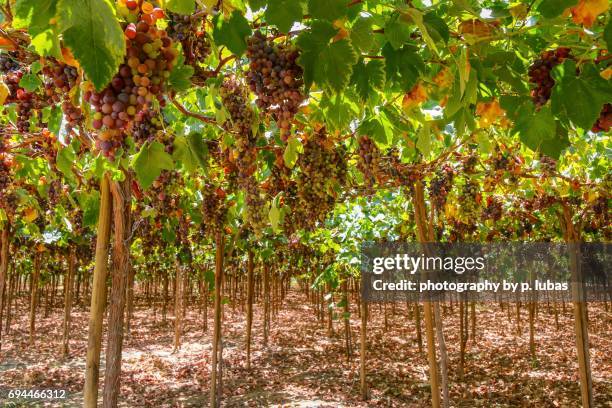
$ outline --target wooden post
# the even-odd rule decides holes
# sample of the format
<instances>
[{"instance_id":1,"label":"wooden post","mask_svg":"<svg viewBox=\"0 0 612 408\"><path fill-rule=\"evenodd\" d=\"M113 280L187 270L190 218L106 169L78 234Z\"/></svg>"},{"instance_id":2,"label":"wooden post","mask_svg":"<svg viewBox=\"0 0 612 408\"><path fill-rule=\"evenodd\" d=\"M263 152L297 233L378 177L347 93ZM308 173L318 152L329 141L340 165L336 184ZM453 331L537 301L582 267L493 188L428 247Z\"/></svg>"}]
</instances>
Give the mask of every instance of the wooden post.
<instances>
[{"instance_id":1,"label":"wooden post","mask_svg":"<svg viewBox=\"0 0 612 408\"><path fill-rule=\"evenodd\" d=\"M183 284L182 269L180 264L177 259L176 264L176 282L175 305L175 322L174 345L174 351L179 351L181 343L180 342L183 313Z\"/></svg>"},{"instance_id":2,"label":"wooden post","mask_svg":"<svg viewBox=\"0 0 612 408\"><path fill-rule=\"evenodd\" d=\"M120 381L123 335L124 316L126 297L126 289L130 266L129 242L131 235L130 211L131 203L131 190L130 177L126 174L125 180L121 182L112 182L111 187L113 202L114 234L113 241L112 285L108 321L108 336L106 352L106 359L103 406L107 408L113 408L117 407L120 388Z\"/></svg>"},{"instance_id":3,"label":"wooden post","mask_svg":"<svg viewBox=\"0 0 612 408\"><path fill-rule=\"evenodd\" d=\"M8 220L3 225L0 234L0 305L4 304L4 291L5 283L8 271L8 264L9 242L9 234L10 230ZM1 327L1 323L2 321L0 317L0 351L2 346ZM7 325L8 328L8 322Z\"/></svg>"},{"instance_id":4,"label":"wooden post","mask_svg":"<svg viewBox=\"0 0 612 408\"><path fill-rule=\"evenodd\" d=\"M254 256L252 251L250 249L248 252L247 275L247 313L246 320L247 324L246 329L246 339L247 361L247 369L251 369L251 336L252 330L253 308L253 298L254 282L253 278L254 264L253 260Z\"/></svg>"},{"instance_id":5,"label":"wooden post","mask_svg":"<svg viewBox=\"0 0 612 408\"><path fill-rule=\"evenodd\" d=\"M431 302L425 300L423 303L428 355L432 401L432 408L440 408L440 392L438 370L438 366L436 356L434 329L434 322ZM417 227L417 235L419 242L424 243L429 241L428 236L431 232L427 222L427 218L425 206L423 186L422 181L416 181L415 186L414 199L413 199L415 215L415 219Z\"/></svg>"},{"instance_id":6,"label":"wooden post","mask_svg":"<svg viewBox=\"0 0 612 408\"><path fill-rule=\"evenodd\" d=\"M99 371L103 316L106 298L106 282L108 255L108 245L110 237L112 203L110 195L110 188L108 176L104 175L101 181L100 190L100 204L96 246L95 263L93 278L89 324L88 342L86 362L86 369L84 391L84 408L95 408L97 404Z\"/></svg>"},{"instance_id":7,"label":"wooden post","mask_svg":"<svg viewBox=\"0 0 612 408\"><path fill-rule=\"evenodd\" d=\"M368 399L369 395L366 374L367 332L367 316L368 312L367 307L367 303L362 300L361 303L361 316L360 339L360 386L361 398L364 402Z\"/></svg>"},{"instance_id":8,"label":"wooden post","mask_svg":"<svg viewBox=\"0 0 612 408\"><path fill-rule=\"evenodd\" d=\"M264 311L263 340L263 344L265 348L268 343L270 312L270 298L269 267L267 262L265 262L263 270L264 274L263 279L263 285L264 295L263 299L264 305Z\"/></svg>"},{"instance_id":9,"label":"wooden post","mask_svg":"<svg viewBox=\"0 0 612 408\"><path fill-rule=\"evenodd\" d=\"M216 408L220 406L220 395L218 395L218 367L222 364L218 364L220 359L219 352L222 340L221 325L222 305L221 298L222 294L223 268L224 244L224 240L223 231L217 231L215 237L216 248L215 269L215 281L214 316L213 343L210 391L210 408Z\"/></svg>"},{"instance_id":10,"label":"wooden post","mask_svg":"<svg viewBox=\"0 0 612 408\"><path fill-rule=\"evenodd\" d=\"M573 222L570 208L564 204L562 214L560 214L561 225L564 232L565 240L569 244L570 264L572 279L572 292L574 311L574 324L576 339L577 354L579 366L581 396L583 408L590 408L594 406L592 390L592 381L590 363L588 330L586 304L583 298L583 288L581 284L580 255L580 228L576 228Z\"/></svg>"},{"instance_id":11,"label":"wooden post","mask_svg":"<svg viewBox=\"0 0 612 408\"><path fill-rule=\"evenodd\" d=\"M68 357L69 351L70 323L71 319L72 295L72 284L75 270L76 258L76 248L72 245L68 257L68 267L66 276L63 284L64 288L64 310L63 333L63 342L62 353L64 357Z\"/></svg>"},{"instance_id":12,"label":"wooden post","mask_svg":"<svg viewBox=\"0 0 612 408\"><path fill-rule=\"evenodd\" d=\"M41 253L39 252L35 254L34 263L34 268L32 276L31 285L30 311L29 322L29 346L33 345L34 341L35 329L35 318L37 303L38 292L38 288L40 272L40 263Z\"/></svg>"}]
</instances>

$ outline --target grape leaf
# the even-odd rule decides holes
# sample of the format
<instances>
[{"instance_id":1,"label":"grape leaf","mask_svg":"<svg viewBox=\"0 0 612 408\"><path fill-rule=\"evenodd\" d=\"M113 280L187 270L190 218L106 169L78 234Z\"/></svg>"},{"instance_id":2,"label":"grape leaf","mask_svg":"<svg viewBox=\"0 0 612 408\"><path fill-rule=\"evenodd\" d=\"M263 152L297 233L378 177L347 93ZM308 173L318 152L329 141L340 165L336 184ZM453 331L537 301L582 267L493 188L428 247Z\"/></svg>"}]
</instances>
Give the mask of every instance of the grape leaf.
<instances>
[{"instance_id":1,"label":"grape leaf","mask_svg":"<svg viewBox=\"0 0 612 408\"><path fill-rule=\"evenodd\" d=\"M30 92L33 92L39 88L42 83L42 82L38 76L34 74L29 73L24 75L23 76L19 82L19 86Z\"/></svg>"},{"instance_id":2,"label":"grape leaf","mask_svg":"<svg viewBox=\"0 0 612 408\"><path fill-rule=\"evenodd\" d=\"M339 93L330 97L327 95L321 100L321 108L324 109L324 115L328 130L335 131L333 130L338 130L342 131L348 127L351 121L359 112L359 106L348 97L343 98Z\"/></svg>"},{"instance_id":3,"label":"grape leaf","mask_svg":"<svg viewBox=\"0 0 612 408\"><path fill-rule=\"evenodd\" d=\"M61 171L67 178L72 178L72 166L76 159L76 155L71 145L58 150L56 157L56 165L57 169Z\"/></svg>"},{"instance_id":4,"label":"grape leaf","mask_svg":"<svg viewBox=\"0 0 612 408\"><path fill-rule=\"evenodd\" d=\"M582 66L582 71L578 77L576 73L576 63L569 59L562 64L557 66L553 71L553 75L556 81L551 98L553 112L558 115L565 114L575 125L587 130L591 128L599 116L603 105L612 100L612 83L601 78L596 67L591 63Z\"/></svg>"},{"instance_id":5,"label":"grape leaf","mask_svg":"<svg viewBox=\"0 0 612 408\"><path fill-rule=\"evenodd\" d=\"M427 157L431 151L431 135L430 126L429 122L425 122L421 128L418 134L418 138L416 144L417 149L422 153L424 157Z\"/></svg>"},{"instance_id":6,"label":"grape leaf","mask_svg":"<svg viewBox=\"0 0 612 408\"><path fill-rule=\"evenodd\" d=\"M292 169L297 161L299 152L303 152L303 147L300 141L297 137L292 137L288 142L283 155L284 162L286 166L290 169Z\"/></svg>"},{"instance_id":7,"label":"grape leaf","mask_svg":"<svg viewBox=\"0 0 612 408\"><path fill-rule=\"evenodd\" d=\"M248 2L252 10L252 11L256 11L262 8L267 5L267 0L249 0L249 2Z\"/></svg>"},{"instance_id":8,"label":"grape leaf","mask_svg":"<svg viewBox=\"0 0 612 408\"><path fill-rule=\"evenodd\" d=\"M364 52L368 51L374 44L374 37L372 34L372 18L368 17L360 17L353 25L350 30L350 35L351 41L354 46L360 50Z\"/></svg>"},{"instance_id":9,"label":"grape leaf","mask_svg":"<svg viewBox=\"0 0 612 408\"><path fill-rule=\"evenodd\" d=\"M276 25L281 32L286 33L290 30L294 23L301 21L303 12L302 8L299 2L294 0L270 0L265 13L266 20L271 24Z\"/></svg>"},{"instance_id":10,"label":"grape leaf","mask_svg":"<svg viewBox=\"0 0 612 408\"><path fill-rule=\"evenodd\" d=\"M213 20L213 38L218 45L224 45L233 53L238 56L243 54L247 47L247 39L252 33L251 27L246 19L239 11L234 10L228 20L222 15L217 15Z\"/></svg>"},{"instance_id":11,"label":"grape leaf","mask_svg":"<svg viewBox=\"0 0 612 408\"><path fill-rule=\"evenodd\" d=\"M609 20L604 30L603 36L607 46L608 52L612 52L612 19L609 19Z\"/></svg>"},{"instance_id":12,"label":"grape leaf","mask_svg":"<svg viewBox=\"0 0 612 408\"><path fill-rule=\"evenodd\" d=\"M384 33L385 37L389 42L392 46L396 50L402 47L406 43L410 40L411 30L410 26L407 22L400 18L400 14L394 12L386 23L384 29Z\"/></svg>"},{"instance_id":13,"label":"grape leaf","mask_svg":"<svg viewBox=\"0 0 612 408\"><path fill-rule=\"evenodd\" d=\"M543 0L538 7L538 10L543 17L548 18L554 18L560 15L568 8L575 5L579 0Z\"/></svg>"},{"instance_id":14,"label":"grape leaf","mask_svg":"<svg viewBox=\"0 0 612 408\"><path fill-rule=\"evenodd\" d=\"M328 47L324 48L320 55L321 61L317 66L320 71L320 78L333 89L337 92L342 91L348 84L352 74L353 66L357 61L358 56L351 44L349 40L344 39L340 41L332 43Z\"/></svg>"},{"instance_id":15,"label":"grape leaf","mask_svg":"<svg viewBox=\"0 0 612 408\"><path fill-rule=\"evenodd\" d=\"M179 14L188 15L194 12L195 8L195 0L165 0L165 6L167 10L174 12Z\"/></svg>"},{"instance_id":16,"label":"grape leaf","mask_svg":"<svg viewBox=\"0 0 612 408\"><path fill-rule=\"evenodd\" d=\"M137 154L133 158L131 163L137 178L143 189L149 188L157 177L161 174L162 170L170 170L174 168L174 164L172 158L165 150L164 145L159 142L155 141L151 143L145 143Z\"/></svg>"},{"instance_id":17,"label":"grape leaf","mask_svg":"<svg viewBox=\"0 0 612 408\"><path fill-rule=\"evenodd\" d=\"M403 91L409 91L417 81L421 72L425 71L425 65L421 57L415 52L413 47L405 46L396 51L390 44L386 44L383 48L382 53L385 58L386 77L387 81L398 84Z\"/></svg>"},{"instance_id":18,"label":"grape leaf","mask_svg":"<svg viewBox=\"0 0 612 408\"><path fill-rule=\"evenodd\" d=\"M201 135L192 132L190 135L182 137L176 137L174 141L172 155L173 159L181 163L188 172L193 172L200 166L205 166L206 149L204 143L203 145Z\"/></svg>"},{"instance_id":19,"label":"grape leaf","mask_svg":"<svg viewBox=\"0 0 612 408\"><path fill-rule=\"evenodd\" d=\"M184 57L183 53L180 53L176 64L170 73L168 80L169 87L174 90L178 92L186 91L192 88L191 78L194 73L194 68L190 65L184 64Z\"/></svg>"},{"instance_id":20,"label":"grape leaf","mask_svg":"<svg viewBox=\"0 0 612 408\"><path fill-rule=\"evenodd\" d=\"M432 13L429 13L423 16L423 23L433 40L438 41L448 42L450 38L450 32L448 27L446 23L443 19Z\"/></svg>"},{"instance_id":21,"label":"grape leaf","mask_svg":"<svg viewBox=\"0 0 612 408\"><path fill-rule=\"evenodd\" d=\"M521 141L528 147L535 151L539 149L541 144L546 140L554 139L556 132L556 123L549 107L544 107L536 112L532 112L533 107L528 104L526 104L521 107L519 115L514 129L519 133Z\"/></svg>"},{"instance_id":22,"label":"grape leaf","mask_svg":"<svg viewBox=\"0 0 612 408\"><path fill-rule=\"evenodd\" d=\"M347 11L347 4L346 0L308 0L308 9L309 13L312 18L333 21L345 15Z\"/></svg>"},{"instance_id":23,"label":"grape leaf","mask_svg":"<svg viewBox=\"0 0 612 408\"><path fill-rule=\"evenodd\" d=\"M381 89L384 87L385 79L385 65L383 60L372 60L365 64L363 60L354 66L353 75L351 79L351 83L355 84L358 95L364 101L368 100L371 95L375 92L375 89Z\"/></svg>"},{"instance_id":24,"label":"grape leaf","mask_svg":"<svg viewBox=\"0 0 612 408\"><path fill-rule=\"evenodd\" d=\"M15 4L13 26L16 28L27 28L31 38L31 43L37 53L43 56L51 55L56 56L60 55L57 27L50 24L51 19L56 16L57 8L57 0L18 0Z\"/></svg>"},{"instance_id":25,"label":"grape leaf","mask_svg":"<svg viewBox=\"0 0 612 408\"><path fill-rule=\"evenodd\" d=\"M110 0L58 0L57 8L61 11L58 24L63 34L63 42L71 51L97 90L100 90L109 83L122 61L125 54L125 41L123 31L114 13L114 8Z\"/></svg>"}]
</instances>

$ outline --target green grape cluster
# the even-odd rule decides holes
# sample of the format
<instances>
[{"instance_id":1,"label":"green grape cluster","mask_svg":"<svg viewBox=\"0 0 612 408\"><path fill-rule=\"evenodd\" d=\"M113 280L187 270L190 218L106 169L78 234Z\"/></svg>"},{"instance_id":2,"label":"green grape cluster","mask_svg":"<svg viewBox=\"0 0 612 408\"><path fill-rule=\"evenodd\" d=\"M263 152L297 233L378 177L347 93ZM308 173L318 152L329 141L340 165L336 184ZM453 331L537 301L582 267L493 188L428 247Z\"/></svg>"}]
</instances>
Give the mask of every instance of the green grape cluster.
<instances>
[{"instance_id":1,"label":"green grape cluster","mask_svg":"<svg viewBox=\"0 0 612 408\"><path fill-rule=\"evenodd\" d=\"M326 135L324 128L306 140L304 144L304 153L299 157L298 162L300 171L297 175L296 181L297 195L297 205L292 208L294 215L293 221L302 229L313 229L319 222L323 222L336 203L337 197L336 187L344 185L346 180L347 168L344 149L340 147L335 147L333 142Z\"/></svg>"},{"instance_id":2,"label":"green grape cluster","mask_svg":"<svg viewBox=\"0 0 612 408\"><path fill-rule=\"evenodd\" d=\"M480 211L480 207L481 195L479 185L477 182L471 179L466 179L465 183L462 187L461 192L459 198L459 204L460 212L465 219L475 219Z\"/></svg>"}]
</instances>

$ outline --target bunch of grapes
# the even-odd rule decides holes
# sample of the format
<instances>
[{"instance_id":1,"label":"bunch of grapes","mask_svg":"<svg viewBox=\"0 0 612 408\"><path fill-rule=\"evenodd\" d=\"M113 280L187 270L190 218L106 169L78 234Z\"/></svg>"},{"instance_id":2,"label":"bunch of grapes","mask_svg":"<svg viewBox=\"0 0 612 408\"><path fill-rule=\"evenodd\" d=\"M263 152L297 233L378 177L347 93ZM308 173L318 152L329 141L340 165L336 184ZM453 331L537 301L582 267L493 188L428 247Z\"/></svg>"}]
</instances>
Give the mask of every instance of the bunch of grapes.
<instances>
[{"instance_id":1,"label":"bunch of grapes","mask_svg":"<svg viewBox=\"0 0 612 408\"><path fill-rule=\"evenodd\" d=\"M383 162L380 150L373 141L367 136L361 136L358 141L358 159L357 166L358 168L364 176L366 186L371 187L377 182L382 183L386 177L383 170Z\"/></svg>"},{"instance_id":2,"label":"bunch of grapes","mask_svg":"<svg viewBox=\"0 0 612 408\"><path fill-rule=\"evenodd\" d=\"M262 185L262 189L266 191L269 195L274 196L283 191L287 191L293 182L291 179L292 170L285 166L282 149L279 148L274 150L275 158L274 164L270 169L270 174L269 176Z\"/></svg>"},{"instance_id":3,"label":"bunch of grapes","mask_svg":"<svg viewBox=\"0 0 612 408\"><path fill-rule=\"evenodd\" d=\"M464 218L469 219L474 219L477 214L479 209L479 205L481 201L481 195L478 183L471 179L467 179L464 185L463 185L459 199L460 207L460 211Z\"/></svg>"},{"instance_id":4,"label":"bunch of grapes","mask_svg":"<svg viewBox=\"0 0 612 408\"><path fill-rule=\"evenodd\" d=\"M248 222L256 235L260 235L267 225L267 205L265 197L256 179L251 175L244 184L246 207L246 217Z\"/></svg>"},{"instance_id":5,"label":"bunch of grapes","mask_svg":"<svg viewBox=\"0 0 612 408\"><path fill-rule=\"evenodd\" d=\"M17 129L21 132L27 132L30 127L30 122L37 100L34 93L28 91L20 87L19 83L24 74L24 71L11 71L5 76L4 81L9 90L9 94L6 99L5 103L16 103L17 123Z\"/></svg>"},{"instance_id":6,"label":"bunch of grapes","mask_svg":"<svg viewBox=\"0 0 612 408\"><path fill-rule=\"evenodd\" d=\"M4 193L8 188L11 184L11 169L13 166L13 161L12 157L6 153L2 153L0 156L0 200L4 194Z\"/></svg>"},{"instance_id":7,"label":"bunch of grapes","mask_svg":"<svg viewBox=\"0 0 612 408\"><path fill-rule=\"evenodd\" d=\"M530 83L535 84L535 88L531 92L532 100L537 107L544 105L550 98L555 82L551 75L552 69L561 63L570 56L570 49L566 47L560 47L555 50L546 51L541 54L539 59L534 62L529 68L528 73Z\"/></svg>"},{"instance_id":8,"label":"bunch of grapes","mask_svg":"<svg viewBox=\"0 0 612 408\"><path fill-rule=\"evenodd\" d=\"M501 201L497 197L493 196L489 196L487 199L486 205L483 210L482 217L485 220L492 219L490 220L496 221L500 220L502 216L502 212L503 210Z\"/></svg>"},{"instance_id":9,"label":"bunch of grapes","mask_svg":"<svg viewBox=\"0 0 612 408\"><path fill-rule=\"evenodd\" d=\"M62 102L62 110L67 121L66 127L66 131L70 132L73 128L77 127L84 118L81 108L73 103L70 97L70 92L77 84L78 76L78 72L76 68L55 60L50 60L48 64L43 67L43 74L48 78L45 82L45 96L55 103Z\"/></svg>"},{"instance_id":10,"label":"bunch of grapes","mask_svg":"<svg viewBox=\"0 0 612 408\"><path fill-rule=\"evenodd\" d=\"M126 130L139 112L151 109L156 100L161 106L165 105L164 93L167 80L179 54L166 32L155 27L156 21L165 15L162 9L150 7L150 3L144 2L141 10L137 10L138 2L127 1L125 5L137 15L137 23L129 23L124 30L127 51L124 62L108 86L100 92L95 91L91 85L87 87L83 98L90 103L95 110L92 125L95 129L106 129L99 134L98 146L106 156L112 156L116 147L122 144Z\"/></svg>"},{"instance_id":11,"label":"bunch of grapes","mask_svg":"<svg viewBox=\"0 0 612 408\"><path fill-rule=\"evenodd\" d=\"M154 110L145 110L137 113L129 127L128 132L133 138L136 145L141 146L146 142L157 141L163 144L167 153L172 154L173 148L174 136L172 132L165 132L165 122L163 116Z\"/></svg>"},{"instance_id":12,"label":"bunch of grapes","mask_svg":"<svg viewBox=\"0 0 612 408\"><path fill-rule=\"evenodd\" d=\"M592 127L591 131L595 133L600 132L609 132L612 127L612 104L607 102L603 107L599 117L596 122Z\"/></svg>"},{"instance_id":13,"label":"bunch of grapes","mask_svg":"<svg viewBox=\"0 0 612 408\"><path fill-rule=\"evenodd\" d=\"M303 81L302 77L303 71L296 61L299 56L298 50L290 45L281 45L269 40L258 30L249 40L247 52L250 62L247 78L250 88L257 96L256 104L267 112L271 113L279 128L282 140L286 140L290 134L292 120L305 98L302 92Z\"/></svg>"},{"instance_id":14,"label":"bunch of grapes","mask_svg":"<svg viewBox=\"0 0 612 408\"><path fill-rule=\"evenodd\" d=\"M221 87L221 96L223 104L230 114L230 118L223 125L226 130L233 130L236 134L235 142L233 146L232 154L232 159L239 171L239 176L243 179L247 178L256 171L256 137L252 131L254 113L249 104L248 95L248 91L234 78L228 78L223 83Z\"/></svg>"},{"instance_id":15,"label":"bunch of grapes","mask_svg":"<svg viewBox=\"0 0 612 408\"><path fill-rule=\"evenodd\" d=\"M203 225L208 232L215 233L221 230L224 225L227 212L227 207L225 203L226 193L222 188L214 186L213 184L207 183L202 190L203 202L203 216L204 214Z\"/></svg>"},{"instance_id":16,"label":"bunch of grapes","mask_svg":"<svg viewBox=\"0 0 612 408\"><path fill-rule=\"evenodd\" d=\"M454 175L454 169L448 164L444 164L431 181L429 187L431 199L434 206L437 210L443 209L446 203L448 194L451 192Z\"/></svg>"},{"instance_id":17,"label":"bunch of grapes","mask_svg":"<svg viewBox=\"0 0 612 408\"><path fill-rule=\"evenodd\" d=\"M557 165L557 161L549 156L544 155L540 158L539 163L540 167L543 173L545 173L550 174L555 172L556 170Z\"/></svg>"},{"instance_id":18,"label":"bunch of grapes","mask_svg":"<svg viewBox=\"0 0 612 408\"><path fill-rule=\"evenodd\" d=\"M0 53L0 72L5 73L16 71L20 69L20 64L16 52L6 52Z\"/></svg>"},{"instance_id":19,"label":"bunch of grapes","mask_svg":"<svg viewBox=\"0 0 612 408\"><path fill-rule=\"evenodd\" d=\"M472 234L477 230L475 223L463 222L455 218L448 219L449 229L449 241L454 242L466 240L467 237Z\"/></svg>"},{"instance_id":20,"label":"bunch of grapes","mask_svg":"<svg viewBox=\"0 0 612 408\"><path fill-rule=\"evenodd\" d=\"M168 12L168 21L167 32L169 37L177 43L181 42L185 58L186 63L190 65L194 65L199 61L204 60L211 52L211 44L204 27L205 19L195 19L191 16Z\"/></svg>"},{"instance_id":21,"label":"bunch of grapes","mask_svg":"<svg viewBox=\"0 0 612 408\"><path fill-rule=\"evenodd\" d=\"M344 152L340 148L335 148L328 138L323 128L304 143L304 152L298 160L300 171L296 179L298 206L292 207L296 219L294 221L301 227L307 229L314 228L317 222L323 222L329 212L333 209L337 196L335 189L336 185L343 185L346 179L347 169Z\"/></svg>"},{"instance_id":22,"label":"bunch of grapes","mask_svg":"<svg viewBox=\"0 0 612 408\"><path fill-rule=\"evenodd\" d=\"M476 154L473 153L468 155L463 159L463 172L467 174L471 174L475 172L475 168L478 163L478 158Z\"/></svg>"}]
</instances>

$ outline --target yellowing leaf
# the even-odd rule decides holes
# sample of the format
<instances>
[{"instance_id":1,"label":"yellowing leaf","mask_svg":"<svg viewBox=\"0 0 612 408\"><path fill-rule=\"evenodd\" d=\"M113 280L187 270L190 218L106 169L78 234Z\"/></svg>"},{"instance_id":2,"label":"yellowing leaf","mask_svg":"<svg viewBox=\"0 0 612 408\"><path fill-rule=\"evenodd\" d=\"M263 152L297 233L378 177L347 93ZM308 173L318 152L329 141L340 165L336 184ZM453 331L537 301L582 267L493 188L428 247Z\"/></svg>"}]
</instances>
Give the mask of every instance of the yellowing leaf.
<instances>
[{"instance_id":1,"label":"yellowing leaf","mask_svg":"<svg viewBox=\"0 0 612 408\"><path fill-rule=\"evenodd\" d=\"M480 116L479 125L481 127L489 127L505 116L505 112L500 106L498 100L494 100L490 102L478 102L476 109L476 115Z\"/></svg>"},{"instance_id":2,"label":"yellowing leaf","mask_svg":"<svg viewBox=\"0 0 612 408\"><path fill-rule=\"evenodd\" d=\"M424 87L422 83L418 83L407 93L404 96L402 102L402 107L406 110L410 110L415 107L418 106L427 100L428 96L426 88Z\"/></svg>"},{"instance_id":3,"label":"yellowing leaf","mask_svg":"<svg viewBox=\"0 0 612 408\"><path fill-rule=\"evenodd\" d=\"M579 4L571 9L573 21L577 24L581 24L586 27L591 27L598 16L608 10L609 6L609 0L580 0Z\"/></svg>"},{"instance_id":4,"label":"yellowing leaf","mask_svg":"<svg viewBox=\"0 0 612 408\"><path fill-rule=\"evenodd\" d=\"M10 93L10 91L6 84L4 82L0 82L0 105L3 105L6 99Z\"/></svg>"},{"instance_id":5,"label":"yellowing leaf","mask_svg":"<svg viewBox=\"0 0 612 408\"><path fill-rule=\"evenodd\" d=\"M28 222L32 222L38 218L38 211L34 208L26 208L24 212L24 219Z\"/></svg>"}]
</instances>

